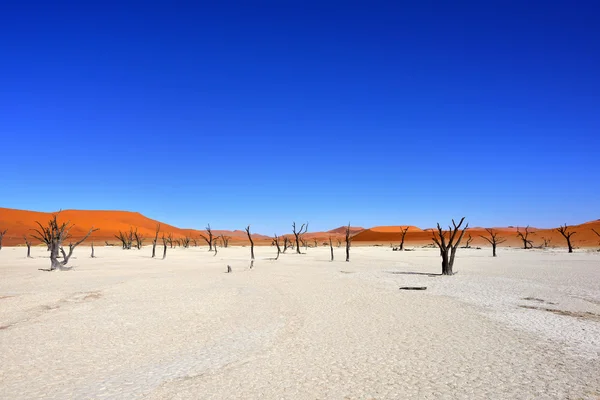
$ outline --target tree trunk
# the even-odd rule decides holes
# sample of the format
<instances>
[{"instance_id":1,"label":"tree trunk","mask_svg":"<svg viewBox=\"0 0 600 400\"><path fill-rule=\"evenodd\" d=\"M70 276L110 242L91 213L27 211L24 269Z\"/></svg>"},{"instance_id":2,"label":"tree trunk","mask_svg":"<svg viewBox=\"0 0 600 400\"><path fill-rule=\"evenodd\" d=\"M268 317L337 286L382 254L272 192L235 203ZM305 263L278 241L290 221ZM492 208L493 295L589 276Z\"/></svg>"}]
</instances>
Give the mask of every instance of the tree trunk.
<instances>
[{"instance_id":1,"label":"tree trunk","mask_svg":"<svg viewBox=\"0 0 600 400\"><path fill-rule=\"evenodd\" d=\"M152 250L152 254L151 258L155 258L156 243L156 239L153 243Z\"/></svg>"},{"instance_id":2,"label":"tree trunk","mask_svg":"<svg viewBox=\"0 0 600 400\"><path fill-rule=\"evenodd\" d=\"M95 258L94 251L94 245L92 241L91 246L91 258Z\"/></svg>"},{"instance_id":3,"label":"tree trunk","mask_svg":"<svg viewBox=\"0 0 600 400\"><path fill-rule=\"evenodd\" d=\"M498 256L496 254L496 244L494 244L496 243L492 244L493 252L493 257L494 257Z\"/></svg>"},{"instance_id":4,"label":"tree trunk","mask_svg":"<svg viewBox=\"0 0 600 400\"><path fill-rule=\"evenodd\" d=\"M27 258L31 258L30 253L30 247L31 247L30 243L26 243L27 247Z\"/></svg>"},{"instance_id":5,"label":"tree trunk","mask_svg":"<svg viewBox=\"0 0 600 400\"><path fill-rule=\"evenodd\" d=\"M166 258L167 250L167 245L165 242L164 244L163 256L162 259L164 260Z\"/></svg>"},{"instance_id":6,"label":"tree trunk","mask_svg":"<svg viewBox=\"0 0 600 400\"><path fill-rule=\"evenodd\" d=\"M445 252L441 252L442 262L442 275L452 275L452 267L449 262L448 255L448 251L443 251Z\"/></svg>"},{"instance_id":7,"label":"tree trunk","mask_svg":"<svg viewBox=\"0 0 600 400\"><path fill-rule=\"evenodd\" d=\"M329 240L330 245L331 261L334 261L334 252L331 237Z\"/></svg>"},{"instance_id":8,"label":"tree trunk","mask_svg":"<svg viewBox=\"0 0 600 400\"><path fill-rule=\"evenodd\" d=\"M570 237L567 237L568 249L568 253L572 253L573 251L572 245L571 242Z\"/></svg>"}]
</instances>

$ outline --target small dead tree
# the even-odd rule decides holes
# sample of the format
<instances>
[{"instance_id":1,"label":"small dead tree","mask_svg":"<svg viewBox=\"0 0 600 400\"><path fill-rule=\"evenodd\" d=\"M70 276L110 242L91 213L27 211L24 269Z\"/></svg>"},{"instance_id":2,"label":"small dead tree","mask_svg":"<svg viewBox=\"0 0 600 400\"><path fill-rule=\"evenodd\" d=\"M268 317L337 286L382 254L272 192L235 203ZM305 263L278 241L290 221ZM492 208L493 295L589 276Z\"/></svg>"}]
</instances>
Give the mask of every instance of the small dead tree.
<instances>
[{"instance_id":1,"label":"small dead tree","mask_svg":"<svg viewBox=\"0 0 600 400\"><path fill-rule=\"evenodd\" d=\"M433 229L433 240L440 250L440 254L442 259L442 275L453 275L453 266L457 249L468 227L468 222L462 230L460 229L464 221L465 217L462 217L457 225L453 219L452 221L453 227L449 227L448 232L443 231L439 223L437 225L437 232Z\"/></svg>"},{"instance_id":2,"label":"small dead tree","mask_svg":"<svg viewBox=\"0 0 600 400\"><path fill-rule=\"evenodd\" d=\"M50 228L48 227L43 226L40 222L36 221L35 221L41 229L32 229L38 234L36 235L31 235L33 238L38 240L41 242L45 243L47 247L47 251L50 251L51 241L51 235Z\"/></svg>"},{"instance_id":3,"label":"small dead tree","mask_svg":"<svg viewBox=\"0 0 600 400\"><path fill-rule=\"evenodd\" d=\"M293 229L293 233L295 237L296 247L297 254L301 254L300 247L300 243L302 239L302 235L307 232L308 227L308 223L302 225L299 230L297 230L295 222L294 221L292 225Z\"/></svg>"},{"instance_id":4,"label":"small dead tree","mask_svg":"<svg viewBox=\"0 0 600 400\"><path fill-rule=\"evenodd\" d=\"M317 248L318 248L318 241L315 237L314 239L314 247Z\"/></svg>"},{"instance_id":5,"label":"small dead tree","mask_svg":"<svg viewBox=\"0 0 600 400\"><path fill-rule=\"evenodd\" d=\"M592 228L592 230L600 239L600 233L596 231L596 230ZM599 243L600 245L600 240Z\"/></svg>"},{"instance_id":6,"label":"small dead tree","mask_svg":"<svg viewBox=\"0 0 600 400\"><path fill-rule=\"evenodd\" d=\"M530 234L532 235L536 233L534 232L530 232L529 230L529 226L527 226L524 233L520 231L519 227L517 227L517 236L521 239L523 243L524 249L529 249L533 248L533 241L528 239L528 238Z\"/></svg>"},{"instance_id":7,"label":"small dead tree","mask_svg":"<svg viewBox=\"0 0 600 400\"><path fill-rule=\"evenodd\" d=\"M350 260L350 253L351 241L352 239L350 235L350 223L349 223L346 229L345 233L346 253L346 262L349 262Z\"/></svg>"},{"instance_id":8,"label":"small dead tree","mask_svg":"<svg viewBox=\"0 0 600 400\"><path fill-rule=\"evenodd\" d=\"M329 238L329 243L331 255L331 261L334 261L334 253L332 241L331 235Z\"/></svg>"},{"instance_id":9,"label":"small dead tree","mask_svg":"<svg viewBox=\"0 0 600 400\"><path fill-rule=\"evenodd\" d=\"M58 269L62 270L71 269L65 267L68 263L70 258L72 255L75 248L89 237L93 232L99 230L92 227L82 239L74 243L69 243L69 252L67 255L62 246L64 241L70 237L69 231L73 226L68 221L59 225L56 214L54 214L48 223L48 229L50 230L51 236L50 257L51 263L50 272ZM59 251L62 253L63 258L62 262L58 260L59 256Z\"/></svg>"},{"instance_id":10,"label":"small dead tree","mask_svg":"<svg viewBox=\"0 0 600 400\"><path fill-rule=\"evenodd\" d=\"M568 252L571 253L573 252L573 246L572 248L571 237L577 233L573 231L569 231L569 228L565 222L564 226L560 226L560 227L556 229L566 240L568 245Z\"/></svg>"},{"instance_id":11,"label":"small dead tree","mask_svg":"<svg viewBox=\"0 0 600 400\"><path fill-rule=\"evenodd\" d=\"M163 255L162 259L164 260L166 258L167 252L167 244L168 244L170 239L167 236L166 238L163 232L162 236L162 240L164 249L163 251Z\"/></svg>"},{"instance_id":12,"label":"small dead tree","mask_svg":"<svg viewBox=\"0 0 600 400\"><path fill-rule=\"evenodd\" d=\"M341 243L342 243L341 239L337 238L336 241L337 239L337 246L338 248L341 247Z\"/></svg>"},{"instance_id":13,"label":"small dead tree","mask_svg":"<svg viewBox=\"0 0 600 400\"><path fill-rule=\"evenodd\" d=\"M285 253L287 249L292 247L292 243L287 236L283 236L284 243L283 244L283 253Z\"/></svg>"},{"instance_id":14,"label":"small dead tree","mask_svg":"<svg viewBox=\"0 0 600 400\"><path fill-rule=\"evenodd\" d=\"M250 225L245 228L245 230L246 232L251 245L251 260L253 260L255 259L254 254L254 244L250 231Z\"/></svg>"},{"instance_id":15,"label":"small dead tree","mask_svg":"<svg viewBox=\"0 0 600 400\"><path fill-rule=\"evenodd\" d=\"M214 256L216 256L218 252L217 247L218 249L218 244L216 240L213 245L214 252Z\"/></svg>"},{"instance_id":16,"label":"small dead tree","mask_svg":"<svg viewBox=\"0 0 600 400\"><path fill-rule=\"evenodd\" d=\"M410 227L404 227L406 228L401 228L401 240L399 248L400 251L404 250L405 237L407 232L409 228Z\"/></svg>"},{"instance_id":17,"label":"small dead tree","mask_svg":"<svg viewBox=\"0 0 600 400\"><path fill-rule=\"evenodd\" d=\"M94 243L92 240L91 245L91 258L95 258L94 249Z\"/></svg>"},{"instance_id":18,"label":"small dead tree","mask_svg":"<svg viewBox=\"0 0 600 400\"><path fill-rule=\"evenodd\" d=\"M465 244L464 248L470 248L470 244L473 240L472 236L469 234L466 240L466 244Z\"/></svg>"},{"instance_id":19,"label":"small dead tree","mask_svg":"<svg viewBox=\"0 0 600 400\"><path fill-rule=\"evenodd\" d=\"M171 248L173 248L173 242L174 244L173 235L172 233L169 233L166 239L168 244L169 244L170 249Z\"/></svg>"},{"instance_id":20,"label":"small dead tree","mask_svg":"<svg viewBox=\"0 0 600 400\"><path fill-rule=\"evenodd\" d=\"M279 240L281 239L276 235L278 234L274 234L273 245L275 245L277 249L277 254L275 258L275 260L278 260L279 257L281 252L280 244Z\"/></svg>"},{"instance_id":21,"label":"small dead tree","mask_svg":"<svg viewBox=\"0 0 600 400\"><path fill-rule=\"evenodd\" d=\"M151 258L155 258L156 244L157 246L158 238L161 226L159 222L156 226L155 235L155 236L152 243L153 243L152 248L152 254Z\"/></svg>"},{"instance_id":22,"label":"small dead tree","mask_svg":"<svg viewBox=\"0 0 600 400\"><path fill-rule=\"evenodd\" d=\"M2 248L2 241L4 237L8 230L6 228L4 231L0 231L0 251Z\"/></svg>"},{"instance_id":23,"label":"small dead tree","mask_svg":"<svg viewBox=\"0 0 600 400\"><path fill-rule=\"evenodd\" d=\"M493 253L493 257L496 257L496 249L497 245L502 243L506 241L506 239L498 237L498 233L492 229L488 228L484 229L487 231L490 236L489 238L486 236L480 235L482 238L489 242L492 246Z\"/></svg>"},{"instance_id":24,"label":"small dead tree","mask_svg":"<svg viewBox=\"0 0 600 400\"><path fill-rule=\"evenodd\" d=\"M32 242L28 240L27 236L24 236L25 243L27 247L27 258L31 258L30 253L31 243Z\"/></svg>"},{"instance_id":25,"label":"small dead tree","mask_svg":"<svg viewBox=\"0 0 600 400\"><path fill-rule=\"evenodd\" d=\"M222 246L225 248L227 248L229 243L230 237L226 236L225 237L222 233L220 236L222 242Z\"/></svg>"},{"instance_id":26,"label":"small dead tree","mask_svg":"<svg viewBox=\"0 0 600 400\"><path fill-rule=\"evenodd\" d=\"M122 248L127 250L131 249L133 241L133 230L130 230L130 232L125 232L119 231L119 235L114 235L122 244Z\"/></svg>"},{"instance_id":27,"label":"small dead tree","mask_svg":"<svg viewBox=\"0 0 600 400\"><path fill-rule=\"evenodd\" d=\"M213 241L213 234L209 223L208 226L204 229L207 231L208 237L208 238L205 236L201 234L200 236L206 241L209 246L209 251L212 251Z\"/></svg>"},{"instance_id":28,"label":"small dead tree","mask_svg":"<svg viewBox=\"0 0 600 400\"><path fill-rule=\"evenodd\" d=\"M551 242L551 238L542 237L541 239L543 240L543 247L545 248L549 247L549 246Z\"/></svg>"},{"instance_id":29,"label":"small dead tree","mask_svg":"<svg viewBox=\"0 0 600 400\"><path fill-rule=\"evenodd\" d=\"M181 239L182 247L187 248L189 248L189 243L190 245L191 238L187 236L185 236L185 237Z\"/></svg>"},{"instance_id":30,"label":"small dead tree","mask_svg":"<svg viewBox=\"0 0 600 400\"><path fill-rule=\"evenodd\" d=\"M197 247L197 240L195 238L191 238L191 242L192 242L194 247Z\"/></svg>"},{"instance_id":31,"label":"small dead tree","mask_svg":"<svg viewBox=\"0 0 600 400\"><path fill-rule=\"evenodd\" d=\"M135 241L136 243L136 247L139 251L141 249L143 245L143 241L145 240L145 237L142 236L141 233L138 232L138 228L136 226L135 231L131 230L131 235Z\"/></svg>"}]
</instances>

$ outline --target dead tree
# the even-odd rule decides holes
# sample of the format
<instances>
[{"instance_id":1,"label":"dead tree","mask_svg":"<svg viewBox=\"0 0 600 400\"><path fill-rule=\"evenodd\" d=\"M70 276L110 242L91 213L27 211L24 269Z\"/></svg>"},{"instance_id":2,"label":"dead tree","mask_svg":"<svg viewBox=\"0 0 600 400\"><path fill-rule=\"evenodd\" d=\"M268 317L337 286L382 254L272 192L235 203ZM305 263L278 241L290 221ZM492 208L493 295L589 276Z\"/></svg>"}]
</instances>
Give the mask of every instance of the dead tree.
<instances>
[{"instance_id":1,"label":"dead tree","mask_svg":"<svg viewBox=\"0 0 600 400\"><path fill-rule=\"evenodd\" d=\"M502 243L506 241L506 239L498 237L498 233L492 229L488 228L486 228L486 230L490 236L489 238L485 236L481 235L479 236L481 237L487 241L492 245L493 253L493 257L496 257L496 249L497 245Z\"/></svg>"},{"instance_id":2,"label":"dead tree","mask_svg":"<svg viewBox=\"0 0 600 400\"><path fill-rule=\"evenodd\" d=\"M146 239L138 232L138 228L136 227L134 232L133 230L131 231L132 235L136 242L136 247L139 251L143 245L143 241Z\"/></svg>"},{"instance_id":3,"label":"dead tree","mask_svg":"<svg viewBox=\"0 0 600 400\"><path fill-rule=\"evenodd\" d=\"M592 227L592 231L599 237L600 237L600 233L599 233L594 229ZM600 245L600 242L599 243Z\"/></svg>"},{"instance_id":4,"label":"dead tree","mask_svg":"<svg viewBox=\"0 0 600 400\"><path fill-rule=\"evenodd\" d=\"M473 240L472 236L469 234L466 240L466 244L465 244L464 248L469 248L471 247L470 244Z\"/></svg>"},{"instance_id":5,"label":"dead tree","mask_svg":"<svg viewBox=\"0 0 600 400\"><path fill-rule=\"evenodd\" d=\"M248 237L251 244L251 260L253 260L255 259L254 254L254 244L250 231L250 226L249 226L245 228L245 232L246 231Z\"/></svg>"},{"instance_id":6,"label":"dead tree","mask_svg":"<svg viewBox=\"0 0 600 400\"><path fill-rule=\"evenodd\" d=\"M51 241L51 232L49 227L47 227L43 226L40 222L36 221L35 221L41 229L32 229L38 234L36 235L30 235L34 238L46 244L47 248L47 251L50 251Z\"/></svg>"},{"instance_id":7,"label":"dead tree","mask_svg":"<svg viewBox=\"0 0 600 400\"><path fill-rule=\"evenodd\" d=\"M129 233L120 231L118 235L114 235L122 244L122 248L127 250L131 249L133 241L133 230L131 229Z\"/></svg>"},{"instance_id":8,"label":"dead tree","mask_svg":"<svg viewBox=\"0 0 600 400\"><path fill-rule=\"evenodd\" d=\"M162 258L163 260L166 258L167 252L167 245L169 241L169 239L167 236L166 238L163 232L162 236L162 240L164 248L163 252L163 256Z\"/></svg>"},{"instance_id":9,"label":"dead tree","mask_svg":"<svg viewBox=\"0 0 600 400\"><path fill-rule=\"evenodd\" d=\"M571 253L573 252L573 249L571 241L571 236L577 233L573 231L570 232L568 227L566 223L565 222L564 226L560 226L560 227L556 229L566 240L568 245L568 252Z\"/></svg>"},{"instance_id":10,"label":"dead tree","mask_svg":"<svg viewBox=\"0 0 600 400\"><path fill-rule=\"evenodd\" d=\"M91 258L95 258L94 249L94 243L92 240L91 245Z\"/></svg>"},{"instance_id":11,"label":"dead tree","mask_svg":"<svg viewBox=\"0 0 600 400\"><path fill-rule=\"evenodd\" d=\"M551 238L548 238L542 237L543 243L543 247L545 248L549 247L551 240Z\"/></svg>"},{"instance_id":12,"label":"dead tree","mask_svg":"<svg viewBox=\"0 0 600 400\"><path fill-rule=\"evenodd\" d=\"M4 231L0 231L0 251L2 248L2 242L3 238L7 232L9 230L5 229Z\"/></svg>"},{"instance_id":13,"label":"dead tree","mask_svg":"<svg viewBox=\"0 0 600 400\"><path fill-rule=\"evenodd\" d=\"M341 243L342 243L341 239L337 238L336 241L337 239L337 246L338 248L341 247Z\"/></svg>"},{"instance_id":14,"label":"dead tree","mask_svg":"<svg viewBox=\"0 0 600 400\"><path fill-rule=\"evenodd\" d=\"M316 249L318 246L318 241L315 237L314 240L314 245Z\"/></svg>"},{"instance_id":15,"label":"dead tree","mask_svg":"<svg viewBox=\"0 0 600 400\"><path fill-rule=\"evenodd\" d=\"M329 243L331 255L331 261L334 261L334 253L332 241L331 235L329 238Z\"/></svg>"},{"instance_id":16,"label":"dead tree","mask_svg":"<svg viewBox=\"0 0 600 400\"><path fill-rule=\"evenodd\" d=\"M433 229L433 240L440 250L440 254L442 258L442 275L453 275L453 265L457 249L468 227L468 222L462 230L460 229L465 218L464 216L457 225L453 219L452 221L453 227L449 226L448 233L443 231L439 223L437 225L437 233ZM460 233L457 239L457 235L460 230ZM445 237L446 233L448 238Z\"/></svg>"},{"instance_id":17,"label":"dead tree","mask_svg":"<svg viewBox=\"0 0 600 400\"><path fill-rule=\"evenodd\" d=\"M346 262L349 262L350 260L350 255L351 239L352 241L350 234L350 222L346 228L345 236L346 250Z\"/></svg>"},{"instance_id":18,"label":"dead tree","mask_svg":"<svg viewBox=\"0 0 600 400\"><path fill-rule=\"evenodd\" d=\"M48 228L51 234L50 256L51 264L50 271L53 271L57 269L63 270L70 269L65 267L68 263L70 258L72 255L75 248L89 237L93 232L99 230L92 227L84 237L77 242L69 244L69 252L67 255L63 248L63 242L70 237L69 231L73 226L68 221L59 225L57 220L57 216L55 213L48 223ZM58 260L59 256L59 251L62 253L63 258L62 262Z\"/></svg>"},{"instance_id":19,"label":"dead tree","mask_svg":"<svg viewBox=\"0 0 600 400\"><path fill-rule=\"evenodd\" d=\"M155 237L153 241L152 251L152 255L151 258L155 258L155 254L156 246L158 241L158 237L160 230L160 228L161 226L159 222L156 227L155 233Z\"/></svg>"},{"instance_id":20,"label":"dead tree","mask_svg":"<svg viewBox=\"0 0 600 400\"><path fill-rule=\"evenodd\" d=\"M218 248L217 242L215 241L213 246L214 250L214 256L216 256L218 252L217 248Z\"/></svg>"},{"instance_id":21,"label":"dead tree","mask_svg":"<svg viewBox=\"0 0 600 400\"><path fill-rule=\"evenodd\" d=\"M27 258L31 258L30 253L31 243L28 239L27 236L24 236L25 243L27 247Z\"/></svg>"},{"instance_id":22,"label":"dead tree","mask_svg":"<svg viewBox=\"0 0 600 400\"><path fill-rule=\"evenodd\" d=\"M227 237L222 234L220 236L222 242L222 246L225 248L227 248L229 243L230 237Z\"/></svg>"},{"instance_id":23,"label":"dead tree","mask_svg":"<svg viewBox=\"0 0 600 400\"><path fill-rule=\"evenodd\" d=\"M197 240L194 238L191 239L191 240L195 248L196 246L197 248Z\"/></svg>"},{"instance_id":24,"label":"dead tree","mask_svg":"<svg viewBox=\"0 0 600 400\"><path fill-rule=\"evenodd\" d=\"M279 257L281 252L280 244L279 240L280 238L276 235L278 234L274 234L273 244L276 246L277 250L277 255L275 259L276 260L278 260Z\"/></svg>"},{"instance_id":25,"label":"dead tree","mask_svg":"<svg viewBox=\"0 0 600 400\"><path fill-rule=\"evenodd\" d=\"M405 238L407 232L409 228L410 227L407 227L403 229L401 227L401 241L400 245L399 250L404 250L404 246Z\"/></svg>"},{"instance_id":26,"label":"dead tree","mask_svg":"<svg viewBox=\"0 0 600 400\"><path fill-rule=\"evenodd\" d=\"M169 233L166 239L167 243L168 243L170 248L173 248L173 234L171 233Z\"/></svg>"},{"instance_id":27,"label":"dead tree","mask_svg":"<svg viewBox=\"0 0 600 400\"><path fill-rule=\"evenodd\" d=\"M190 245L191 238L187 236L185 236L185 237L181 239L182 247L187 248L189 248L189 243Z\"/></svg>"},{"instance_id":28,"label":"dead tree","mask_svg":"<svg viewBox=\"0 0 600 400\"><path fill-rule=\"evenodd\" d=\"M206 241L209 246L209 251L212 251L213 241L213 234L209 223L208 226L205 228L207 232L208 236L208 238L205 236L201 234L200 236Z\"/></svg>"},{"instance_id":29,"label":"dead tree","mask_svg":"<svg viewBox=\"0 0 600 400\"><path fill-rule=\"evenodd\" d=\"M296 225L294 221L293 224L293 233L295 237L296 247L297 254L301 254L300 247L301 236L305 233L307 232L308 224L308 223L302 225L298 231L296 229Z\"/></svg>"},{"instance_id":30,"label":"dead tree","mask_svg":"<svg viewBox=\"0 0 600 400\"><path fill-rule=\"evenodd\" d=\"M531 235L535 234L535 232L531 232L529 231L529 227L528 225L525 229L525 233L521 232L519 228L517 226L517 236L521 239L523 243L524 249L528 249L533 248L532 240L529 240L528 237L531 233Z\"/></svg>"},{"instance_id":31,"label":"dead tree","mask_svg":"<svg viewBox=\"0 0 600 400\"><path fill-rule=\"evenodd\" d=\"M283 253L285 253L287 249L292 247L292 243L287 236L283 236L284 243L283 244Z\"/></svg>"}]
</instances>

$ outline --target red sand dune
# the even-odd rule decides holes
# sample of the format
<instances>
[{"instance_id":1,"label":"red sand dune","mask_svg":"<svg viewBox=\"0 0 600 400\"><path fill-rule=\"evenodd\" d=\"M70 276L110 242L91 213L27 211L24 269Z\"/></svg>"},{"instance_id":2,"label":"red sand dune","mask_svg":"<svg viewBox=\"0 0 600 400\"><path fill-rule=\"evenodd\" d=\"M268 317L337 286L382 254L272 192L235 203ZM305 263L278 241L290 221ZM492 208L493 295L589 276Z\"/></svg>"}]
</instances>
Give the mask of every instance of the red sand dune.
<instances>
[{"instance_id":1,"label":"red sand dune","mask_svg":"<svg viewBox=\"0 0 600 400\"><path fill-rule=\"evenodd\" d=\"M98 229L87 241L119 243L115 236L119 230L126 231L135 227L146 239L146 244L151 243L158 221L148 218L137 212L113 211L63 210L59 215L59 221L70 221L74 226L71 230L74 239L81 238L93 226ZM378 226L368 229L357 227L351 227L354 244L398 244L401 237L401 229L409 227L404 244L411 245L422 245L432 243L431 229L424 230L414 226ZM0 208L0 230L8 229L2 244L7 246L24 244L24 235L30 236L37 227L36 220L45 225L51 217L52 213ZM571 241L575 247L593 247L600 246L600 238L592 230L600 231L600 219L569 227L576 232ZM566 240L554 229L545 229L529 228L533 232L530 236L534 246L544 245L544 239L549 240L549 246L566 247ZM346 226L343 226L326 232L309 232L303 237L313 246L315 239L319 246L328 241L330 236L336 241L344 238ZM190 229L182 229L161 222L161 233L172 233L175 238L189 236L197 239L199 244L206 244L200 237L206 231ZM500 246L521 246L522 242L516 235L517 227L509 227L493 228L507 241ZM225 230L213 230L215 236L224 235L230 237L230 244L248 244L246 232L242 230L229 231ZM485 228L475 227L467 231L463 244L470 235L472 239L471 246L488 245L480 235L488 236ZM253 239L257 245L270 245L272 241L271 237L252 232ZM292 239L294 235L288 232L285 236Z\"/></svg>"}]
</instances>

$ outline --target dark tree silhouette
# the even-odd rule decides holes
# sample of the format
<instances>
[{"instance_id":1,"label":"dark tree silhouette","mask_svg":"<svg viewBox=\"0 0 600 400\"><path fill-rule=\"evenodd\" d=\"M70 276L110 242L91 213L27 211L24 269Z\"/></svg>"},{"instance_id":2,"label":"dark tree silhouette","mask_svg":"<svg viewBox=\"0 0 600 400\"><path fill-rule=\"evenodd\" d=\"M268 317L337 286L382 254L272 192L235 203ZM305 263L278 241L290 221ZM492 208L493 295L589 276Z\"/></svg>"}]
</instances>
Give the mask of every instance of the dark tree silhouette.
<instances>
[{"instance_id":1,"label":"dark tree silhouette","mask_svg":"<svg viewBox=\"0 0 600 400\"><path fill-rule=\"evenodd\" d=\"M281 252L280 244L279 240L280 238L276 235L278 234L274 234L273 244L276 246L277 250L277 255L275 259L276 260L278 260L279 257Z\"/></svg>"},{"instance_id":2,"label":"dark tree silhouette","mask_svg":"<svg viewBox=\"0 0 600 400\"><path fill-rule=\"evenodd\" d=\"M337 238L336 241L337 239L337 246L338 248L341 247L341 243L342 243L341 239Z\"/></svg>"},{"instance_id":3,"label":"dark tree silhouette","mask_svg":"<svg viewBox=\"0 0 600 400\"><path fill-rule=\"evenodd\" d=\"M506 241L506 239L498 237L498 233L492 229L488 228L486 228L486 230L490 236L489 238L485 236L481 235L479 236L481 237L487 241L492 245L493 253L493 257L496 257L496 249L497 245L502 243Z\"/></svg>"},{"instance_id":4,"label":"dark tree silhouette","mask_svg":"<svg viewBox=\"0 0 600 400\"><path fill-rule=\"evenodd\" d=\"M551 240L551 238L548 238L542 237L543 243L544 241L543 247L547 248L548 247L549 247Z\"/></svg>"},{"instance_id":5,"label":"dark tree silhouette","mask_svg":"<svg viewBox=\"0 0 600 400\"><path fill-rule=\"evenodd\" d=\"M40 222L36 221L35 221L41 229L32 229L38 234L36 235L30 235L34 238L46 244L47 248L47 251L50 251L51 241L51 235L50 228L48 227L43 226Z\"/></svg>"},{"instance_id":6,"label":"dark tree silhouette","mask_svg":"<svg viewBox=\"0 0 600 400\"><path fill-rule=\"evenodd\" d=\"M440 254L442 258L442 275L453 275L453 266L457 249L463 237L465 232L468 227L468 222L462 230L460 229L465 218L464 216L457 225L453 219L452 221L453 227L450 227L450 225L447 233L443 231L439 223L437 225L437 232L433 229L433 240L440 250ZM457 238L458 231L460 233ZM446 234L448 237L446 242Z\"/></svg>"},{"instance_id":7,"label":"dark tree silhouette","mask_svg":"<svg viewBox=\"0 0 600 400\"><path fill-rule=\"evenodd\" d=\"M136 227L134 232L132 229L132 234L134 239L136 243L136 247L139 251L141 249L143 245L143 241L145 240L145 237L142 236L141 233L138 232L138 228Z\"/></svg>"},{"instance_id":8,"label":"dark tree silhouette","mask_svg":"<svg viewBox=\"0 0 600 400\"><path fill-rule=\"evenodd\" d=\"M297 254L301 254L300 247L300 243L302 239L301 236L305 233L307 232L308 227L308 223L302 225L299 230L297 230L295 222L294 221L292 225L293 229L293 233L295 237L296 247Z\"/></svg>"},{"instance_id":9,"label":"dark tree silhouette","mask_svg":"<svg viewBox=\"0 0 600 400\"><path fill-rule=\"evenodd\" d=\"M465 248L470 248L470 244L473 240L472 236L469 234L467 238L466 243L464 247Z\"/></svg>"},{"instance_id":10,"label":"dark tree silhouette","mask_svg":"<svg viewBox=\"0 0 600 400\"><path fill-rule=\"evenodd\" d=\"M92 240L91 245L91 258L95 258L94 249L94 243Z\"/></svg>"},{"instance_id":11,"label":"dark tree silhouette","mask_svg":"<svg viewBox=\"0 0 600 400\"><path fill-rule=\"evenodd\" d=\"M577 233L573 231L569 231L569 228L565 222L564 226L560 226L560 227L556 229L566 240L568 245L568 252L571 253L573 252L573 248L572 246L571 239L572 235L576 234Z\"/></svg>"},{"instance_id":12,"label":"dark tree silhouette","mask_svg":"<svg viewBox=\"0 0 600 400\"><path fill-rule=\"evenodd\" d=\"M163 232L162 236L162 240L164 248L163 252L163 256L162 258L163 260L166 258L167 252L167 244L168 244L170 239L167 236L166 238Z\"/></svg>"},{"instance_id":13,"label":"dark tree silhouette","mask_svg":"<svg viewBox=\"0 0 600 400\"><path fill-rule=\"evenodd\" d=\"M346 253L346 262L349 262L350 260L350 255L351 239L352 241L350 234L350 223L349 223L346 229L345 233Z\"/></svg>"},{"instance_id":14,"label":"dark tree silhouette","mask_svg":"<svg viewBox=\"0 0 600 400\"><path fill-rule=\"evenodd\" d=\"M155 258L156 244L157 246L158 238L161 226L159 222L156 226L155 235L155 236L152 243L153 243L152 248L152 254L151 258Z\"/></svg>"},{"instance_id":15,"label":"dark tree silhouette","mask_svg":"<svg viewBox=\"0 0 600 400\"><path fill-rule=\"evenodd\" d=\"M2 241L4 237L8 230L6 228L4 231L0 231L0 251L2 248Z\"/></svg>"},{"instance_id":16,"label":"dark tree silhouette","mask_svg":"<svg viewBox=\"0 0 600 400\"><path fill-rule=\"evenodd\" d=\"M527 226L524 233L520 231L520 230L517 226L517 236L521 239L523 243L524 249L528 249L533 248L532 240L529 240L528 237L531 233L531 235L535 234L535 232L530 232L529 230L529 226Z\"/></svg>"},{"instance_id":17,"label":"dark tree silhouette","mask_svg":"<svg viewBox=\"0 0 600 400\"><path fill-rule=\"evenodd\" d=\"M206 241L209 246L209 251L212 251L213 241L213 234L209 223L208 226L204 229L207 231L208 237L208 238L205 236L201 234L200 236Z\"/></svg>"},{"instance_id":18,"label":"dark tree silhouette","mask_svg":"<svg viewBox=\"0 0 600 400\"><path fill-rule=\"evenodd\" d=\"M227 248L229 243L230 237L227 237L222 234L220 236L222 243L222 247Z\"/></svg>"},{"instance_id":19,"label":"dark tree silhouette","mask_svg":"<svg viewBox=\"0 0 600 400\"><path fill-rule=\"evenodd\" d=\"M250 231L250 225L245 228L246 233L251 244L251 260L253 260L255 259L254 254L254 244Z\"/></svg>"},{"instance_id":20,"label":"dark tree silhouette","mask_svg":"<svg viewBox=\"0 0 600 400\"><path fill-rule=\"evenodd\" d=\"M70 237L69 231L73 226L69 221L59 224L57 220L57 216L55 213L48 223L47 229L49 229L51 235L50 254L51 265L50 272L58 269L62 270L71 269L65 267L68 263L72 255L75 248L89 237L93 232L99 230L92 227L82 239L74 243L69 243L69 252L67 255L62 246L64 241ZM58 261L59 251L62 253L63 259L62 261Z\"/></svg>"},{"instance_id":21,"label":"dark tree silhouette","mask_svg":"<svg viewBox=\"0 0 600 400\"><path fill-rule=\"evenodd\" d=\"M27 236L24 236L25 243L27 247L27 258L31 258L30 253L31 243L32 242L28 240Z\"/></svg>"},{"instance_id":22,"label":"dark tree silhouette","mask_svg":"<svg viewBox=\"0 0 600 400\"><path fill-rule=\"evenodd\" d=\"M409 228L410 227L405 227L407 228L401 228L401 241L400 245L399 250L404 250L405 237L407 232Z\"/></svg>"},{"instance_id":23,"label":"dark tree silhouette","mask_svg":"<svg viewBox=\"0 0 600 400\"><path fill-rule=\"evenodd\" d=\"M174 244L173 235L172 233L169 233L166 239L167 243L168 243L170 248L173 248L173 242Z\"/></svg>"},{"instance_id":24,"label":"dark tree silhouette","mask_svg":"<svg viewBox=\"0 0 600 400\"><path fill-rule=\"evenodd\" d=\"M284 244L283 249L283 253L285 253L288 248L292 247L292 243L287 236L283 236Z\"/></svg>"},{"instance_id":25,"label":"dark tree silhouette","mask_svg":"<svg viewBox=\"0 0 600 400\"><path fill-rule=\"evenodd\" d=\"M334 253L332 241L331 235L329 238L329 242L331 257L331 261L334 261Z\"/></svg>"},{"instance_id":26,"label":"dark tree silhouette","mask_svg":"<svg viewBox=\"0 0 600 400\"><path fill-rule=\"evenodd\" d=\"M122 248L125 249L130 249L132 248L133 238L133 230L131 227L130 232L125 232L119 231L119 235L114 235L122 244Z\"/></svg>"},{"instance_id":27,"label":"dark tree silhouette","mask_svg":"<svg viewBox=\"0 0 600 400\"><path fill-rule=\"evenodd\" d=\"M182 247L186 248L190 248L189 247L191 241L191 238L187 236L181 239L181 241ZM215 246L216 248L216 243Z\"/></svg>"}]
</instances>

